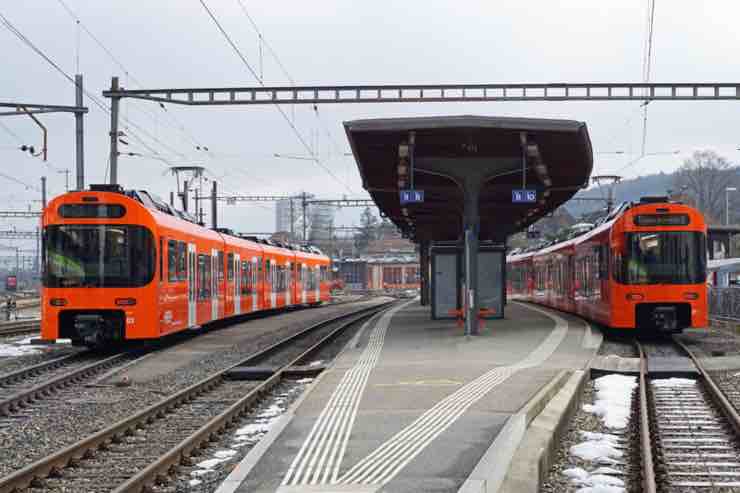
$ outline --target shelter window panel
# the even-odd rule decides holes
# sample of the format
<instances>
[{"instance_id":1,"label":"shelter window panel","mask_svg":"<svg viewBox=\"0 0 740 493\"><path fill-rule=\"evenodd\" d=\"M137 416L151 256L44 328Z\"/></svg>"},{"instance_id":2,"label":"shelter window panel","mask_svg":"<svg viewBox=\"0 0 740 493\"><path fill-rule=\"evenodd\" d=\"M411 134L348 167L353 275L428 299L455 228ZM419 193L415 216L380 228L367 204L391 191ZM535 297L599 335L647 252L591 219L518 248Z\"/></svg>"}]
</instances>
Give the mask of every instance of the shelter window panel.
<instances>
[{"instance_id":1,"label":"shelter window panel","mask_svg":"<svg viewBox=\"0 0 740 493\"><path fill-rule=\"evenodd\" d=\"M232 253L228 253L227 256L227 280L229 281L233 281L234 279L234 254Z\"/></svg>"},{"instance_id":2,"label":"shelter window panel","mask_svg":"<svg viewBox=\"0 0 740 493\"><path fill-rule=\"evenodd\" d=\"M178 280L178 243L174 240L168 240L167 245L167 253L168 261L167 265L168 275L168 282L174 282Z\"/></svg>"}]
</instances>

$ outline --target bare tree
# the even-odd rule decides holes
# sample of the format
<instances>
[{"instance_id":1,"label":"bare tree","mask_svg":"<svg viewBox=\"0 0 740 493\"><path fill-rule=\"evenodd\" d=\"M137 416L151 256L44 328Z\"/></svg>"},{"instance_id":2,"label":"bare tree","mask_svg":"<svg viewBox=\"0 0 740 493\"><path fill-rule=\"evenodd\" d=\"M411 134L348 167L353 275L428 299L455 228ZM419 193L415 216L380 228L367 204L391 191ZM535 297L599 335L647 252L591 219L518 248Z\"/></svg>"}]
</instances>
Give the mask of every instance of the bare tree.
<instances>
[{"instance_id":1,"label":"bare tree","mask_svg":"<svg viewBox=\"0 0 740 493\"><path fill-rule=\"evenodd\" d=\"M676 187L691 198L695 206L706 215L708 222L721 223L724 216L725 206L725 188L731 186L737 186L740 181L738 174L738 168L734 166L725 158L710 150L695 151L691 158L684 161L683 165L676 171L674 180Z\"/></svg>"}]
</instances>

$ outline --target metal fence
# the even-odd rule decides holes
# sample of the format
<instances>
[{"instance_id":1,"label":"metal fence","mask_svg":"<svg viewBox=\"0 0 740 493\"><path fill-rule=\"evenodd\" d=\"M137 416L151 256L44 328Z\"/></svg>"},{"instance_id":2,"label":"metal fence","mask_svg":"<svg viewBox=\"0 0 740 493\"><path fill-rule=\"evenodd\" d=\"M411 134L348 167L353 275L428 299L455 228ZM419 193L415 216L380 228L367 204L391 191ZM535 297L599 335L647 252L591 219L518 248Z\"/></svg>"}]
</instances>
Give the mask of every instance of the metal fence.
<instances>
[{"instance_id":1,"label":"metal fence","mask_svg":"<svg viewBox=\"0 0 740 493\"><path fill-rule=\"evenodd\" d=\"M725 319L735 319L740 321L740 288L727 288L713 287L708 289L708 296L709 314L710 318Z\"/></svg>"}]
</instances>

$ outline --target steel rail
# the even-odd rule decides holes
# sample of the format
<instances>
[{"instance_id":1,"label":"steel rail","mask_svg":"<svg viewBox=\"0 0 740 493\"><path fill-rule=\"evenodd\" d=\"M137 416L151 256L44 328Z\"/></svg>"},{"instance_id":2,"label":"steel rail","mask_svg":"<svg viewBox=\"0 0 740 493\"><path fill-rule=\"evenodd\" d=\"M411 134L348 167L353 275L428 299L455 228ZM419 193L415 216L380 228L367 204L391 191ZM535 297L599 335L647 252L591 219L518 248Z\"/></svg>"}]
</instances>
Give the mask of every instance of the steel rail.
<instances>
[{"instance_id":1,"label":"steel rail","mask_svg":"<svg viewBox=\"0 0 740 493\"><path fill-rule=\"evenodd\" d=\"M94 454L95 450L101 447L105 447L113 441L134 431L146 423L163 417L171 410L214 388L225 377L226 373L232 369L269 356L303 336L323 327L365 312L382 309L391 303L385 303L338 316L314 324L297 333L287 337L264 349L260 350L239 363L216 373L154 404L127 418L121 420L77 442L20 469L3 478L0 478L0 493L11 493L28 488L39 480L53 474L87 456ZM267 381L274 380L274 376ZM277 375L282 374L282 369Z\"/></svg>"},{"instance_id":2,"label":"steel rail","mask_svg":"<svg viewBox=\"0 0 740 493\"><path fill-rule=\"evenodd\" d=\"M706 386L709 391L709 395L722 412L733 428L737 437L740 438L740 415L735 407L727 398L722 390L717 385L701 363L699 359L693 354L685 344L679 341L674 338L674 343L678 345L690 358L698 370Z\"/></svg>"},{"instance_id":3,"label":"steel rail","mask_svg":"<svg viewBox=\"0 0 740 493\"><path fill-rule=\"evenodd\" d=\"M191 453L199 448L203 444L215 438L221 433L233 422L246 413L261 396L266 393L283 380L286 370L304 361L334 339L350 326L364 319L372 317L379 311L384 309L383 305L376 310L369 310L337 327L312 346L278 370L270 377L220 414L214 417L190 436L113 491L113 493L128 493L143 492L160 477L166 475L171 468L175 467L188 459Z\"/></svg>"},{"instance_id":4,"label":"steel rail","mask_svg":"<svg viewBox=\"0 0 740 493\"><path fill-rule=\"evenodd\" d=\"M28 377L29 376L38 374L40 372L60 367L66 363L71 359L78 357L81 353L76 353L63 356L36 364L31 366L19 369L15 371L3 374L0 374L0 387L11 385Z\"/></svg>"},{"instance_id":5,"label":"steel rail","mask_svg":"<svg viewBox=\"0 0 740 493\"><path fill-rule=\"evenodd\" d=\"M35 386L33 388L21 391L7 398L0 400L0 416L6 416L18 409L32 402L50 394L54 389L64 387L70 384L78 382L103 370L115 364L129 355L126 353L119 353L84 366Z\"/></svg>"},{"instance_id":6,"label":"steel rail","mask_svg":"<svg viewBox=\"0 0 740 493\"><path fill-rule=\"evenodd\" d=\"M646 380L647 372L647 360L641 344L635 340L635 344L638 350L640 359L639 390L639 421L640 443L642 467L642 480L643 492L648 493L656 493L657 489L656 483L654 462L652 450L652 443L650 429L650 421L648 412L647 391L647 384Z\"/></svg>"},{"instance_id":7,"label":"steel rail","mask_svg":"<svg viewBox=\"0 0 740 493\"><path fill-rule=\"evenodd\" d=\"M40 319L35 319L31 320L6 323L0 323L0 336L10 336L24 334L40 330Z\"/></svg>"}]
</instances>

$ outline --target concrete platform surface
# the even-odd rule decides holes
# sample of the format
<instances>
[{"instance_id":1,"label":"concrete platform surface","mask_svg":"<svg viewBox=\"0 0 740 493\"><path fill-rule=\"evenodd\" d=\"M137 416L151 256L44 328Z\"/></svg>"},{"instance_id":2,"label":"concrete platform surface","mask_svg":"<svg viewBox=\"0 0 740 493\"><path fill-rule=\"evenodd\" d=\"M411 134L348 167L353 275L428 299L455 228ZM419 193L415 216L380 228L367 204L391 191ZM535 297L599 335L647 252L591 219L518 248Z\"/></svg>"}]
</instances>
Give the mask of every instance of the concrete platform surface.
<instances>
[{"instance_id":1,"label":"concrete platform surface","mask_svg":"<svg viewBox=\"0 0 740 493\"><path fill-rule=\"evenodd\" d=\"M482 459L510 417L519 411L535 394L563 370L583 369L593 354L593 342L583 321L519 303L507 304L506 319L488 321L482 335L466 338L454 322L429 320L429 308L412 301L390 311L367 326L355 347L343 352L333 366L323 374L266 443L262 443L239 466L241 485L232 478L219 491L296 493L322 491L345 492L446 492L459 490L475 468L480 475Z\"/></svg>"}]
</instances>

